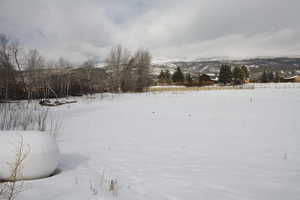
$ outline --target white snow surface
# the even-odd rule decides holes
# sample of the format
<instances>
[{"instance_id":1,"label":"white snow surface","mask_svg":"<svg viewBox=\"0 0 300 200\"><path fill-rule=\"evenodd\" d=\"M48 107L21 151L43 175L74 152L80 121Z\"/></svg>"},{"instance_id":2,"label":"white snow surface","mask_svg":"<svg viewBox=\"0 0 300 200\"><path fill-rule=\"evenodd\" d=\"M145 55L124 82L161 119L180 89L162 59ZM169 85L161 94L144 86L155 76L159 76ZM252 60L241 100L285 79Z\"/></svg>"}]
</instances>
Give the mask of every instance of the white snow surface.
<instances>
[{"instance_id":1,"label":"white snow surface","mask_svg":"<svg viewBox=\"0 0 300 200\"><path fill-rule=\"evenodd\" d=\"M12 180L11 176L13 172L11 169L16 166L16 159L22 159L24 156L25 158L24 162L20 163L21 165L19 166L20 172L18 170L16 180L30 179L35 179L40 178L47 177L53 173L56 169L59 161L60 156L58 147L56 142L54 138L45 132L35 131L0 131L0 180ZM18 157L15 155L21 155Z\"/></svg>"},{"instance_id":2,"label":"white snow surface","mask_svg":"<svg viewBox=\"0 0 300 200\"><path fill-rule=\"evenodd\" d=\"M186 86L181 86L171 85L168 85L164 86L151 86L150 89L152 88L156 89L154 88L186 88Z\"/></svg>"},{"instance_id":3,"label":"white snow surface","mask_svg":"<svg viewBox=\"0 0 300 200\"><path fill-rule=\"evenodd\" d=\"M300 199L300 125L299 120L300 106L300 89L296 88L278 89L265 88L250 90L233 90L178 92L169 92L134 94L112 95L103 99L95 99L81 100L77 103L59 107L53 109L54 114L63 121L63 134L59 139L61 154L61 160L59 165L60 173L50 178L25 182L26 189L20 194L19 199L26 200L40 199L49 200L115 199L130 200L255 200L291 200ZM109 192L106 183L112 179L117 181L117 191L114 195Z\"/></svg>"}]
</instances>

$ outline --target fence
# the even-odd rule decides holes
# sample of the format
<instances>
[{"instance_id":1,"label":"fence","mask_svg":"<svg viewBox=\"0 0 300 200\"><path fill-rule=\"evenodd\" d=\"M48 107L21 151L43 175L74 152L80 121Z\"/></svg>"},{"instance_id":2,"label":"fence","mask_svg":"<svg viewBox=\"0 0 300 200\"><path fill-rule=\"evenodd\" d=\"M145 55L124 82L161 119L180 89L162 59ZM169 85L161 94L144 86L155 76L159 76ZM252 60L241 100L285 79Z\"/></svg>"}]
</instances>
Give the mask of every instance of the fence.
<instances>
[{"instance_id":1,"label":"fence","mask_svg":"<svg viewBox=\"0 0 300 200\"><path fill-rule=\"evenodd\" d=\"M250 86L256 89L261 88L279 89L298 88L300 89L300 83L249 83L244 85Z\"/></svg>"}]
</instances>

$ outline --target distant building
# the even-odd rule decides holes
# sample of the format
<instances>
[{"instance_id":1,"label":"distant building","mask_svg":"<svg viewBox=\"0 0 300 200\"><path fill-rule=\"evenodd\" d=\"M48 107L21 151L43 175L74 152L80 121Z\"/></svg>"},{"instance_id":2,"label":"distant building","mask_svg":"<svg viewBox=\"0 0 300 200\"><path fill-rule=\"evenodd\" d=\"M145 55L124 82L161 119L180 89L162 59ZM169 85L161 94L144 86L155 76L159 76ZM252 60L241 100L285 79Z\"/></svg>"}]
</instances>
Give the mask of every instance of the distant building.
<instances>
[{"instance_id":1,"label":"distant building","mask_svg":"<svg viewBox=\"0 0 300 200\"><path fill-rule=\"evenodd\" d=\"M300 76L295 75L295 76L281 78L280 82L281 81L282 82L300 82Z\"/></svg>"},{"instance_id":2,"label":"distant building","mask_svg":"<svg viewBox=\"0 0 300 200\"><path fill-rule=\"evenodd\" d=\"M210 79L211 80L215 82L218 82L219 78L218 79L218 74L212 73L208 73L206 74Z\"/></svg>"}]
</instances>

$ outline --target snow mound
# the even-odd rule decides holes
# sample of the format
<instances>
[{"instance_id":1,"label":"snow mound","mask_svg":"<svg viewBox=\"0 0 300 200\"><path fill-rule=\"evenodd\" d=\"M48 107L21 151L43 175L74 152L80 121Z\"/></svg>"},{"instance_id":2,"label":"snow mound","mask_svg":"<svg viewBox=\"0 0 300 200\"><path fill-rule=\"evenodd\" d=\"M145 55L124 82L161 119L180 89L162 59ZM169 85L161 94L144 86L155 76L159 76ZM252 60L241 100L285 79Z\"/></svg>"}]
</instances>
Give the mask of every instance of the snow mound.
<instances>
[{"instance_id":1,"label":"snow mound","mask_svg":"<svg viewBox=\"0 0 300 200\"><path fill-rule=\"evenodd\" d=\"M34 131L0 131L0 145L1 149L0 154L0 180L26 180L42 178L50 176L54 172L57 167L59 160L60 155L58 146L54 138L48 134L44 132ZM13 168L15 168L17 163L21 164L17 168L16 172L17 174L16 178L13 178L12 172L14 172ZM18 162L17 159L25 159L21 162Z\"/></svg>"}]
</instances>

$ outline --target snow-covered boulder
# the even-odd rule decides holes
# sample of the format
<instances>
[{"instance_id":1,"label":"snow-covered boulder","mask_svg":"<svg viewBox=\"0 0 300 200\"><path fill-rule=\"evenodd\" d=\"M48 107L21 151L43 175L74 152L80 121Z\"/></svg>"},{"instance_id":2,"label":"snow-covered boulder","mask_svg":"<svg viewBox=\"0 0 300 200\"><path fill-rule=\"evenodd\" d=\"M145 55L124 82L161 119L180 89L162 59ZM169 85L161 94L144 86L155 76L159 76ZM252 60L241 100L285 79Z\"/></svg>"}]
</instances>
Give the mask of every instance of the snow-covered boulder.
<instances>
[{"instance_id":1,"label":"snow-covered boulder","mask_svg":"<svg viewBox=\"0 0 300 200\"><path fill-rule=\"evenodd\" d=\"M11 179L22 180L35 179L47 177L53 173L57 167L59 161L60 155L58 146L54 138L45 132L33 131L0 131L0 180L13 180ZM16 178L13 178L13 171L17 174ZM12 170L17 167L17 170Z\"/></svg>"}]
</instances>

